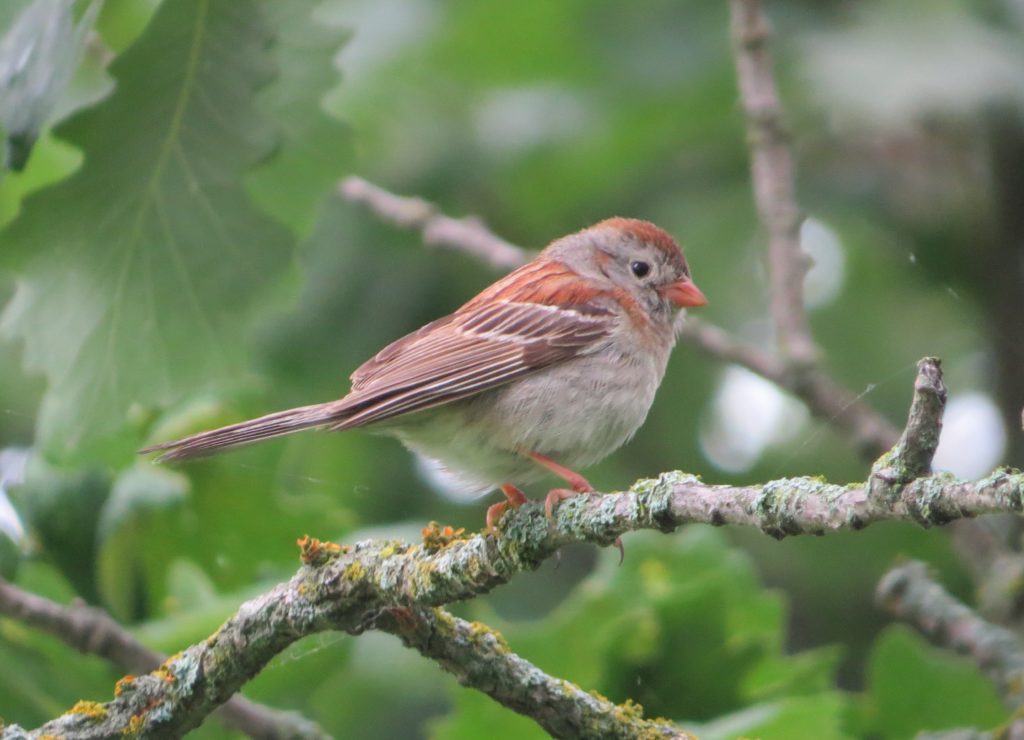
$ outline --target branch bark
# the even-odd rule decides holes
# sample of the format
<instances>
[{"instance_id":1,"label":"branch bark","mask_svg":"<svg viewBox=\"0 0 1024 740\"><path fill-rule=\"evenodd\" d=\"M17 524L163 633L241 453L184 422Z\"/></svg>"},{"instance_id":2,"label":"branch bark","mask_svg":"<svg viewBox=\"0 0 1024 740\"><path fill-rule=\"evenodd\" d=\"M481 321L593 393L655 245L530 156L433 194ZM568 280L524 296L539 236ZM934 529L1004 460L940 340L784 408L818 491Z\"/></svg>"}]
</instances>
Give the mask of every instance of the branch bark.
<instances>
[{"instance_id":1,"label":"branch bark","mask_svg":"<svg viewBox=\"0 0 1024 740\"><path fill-rule=\"evenodd\" d=\"M453 616L441 608L386 610L373 626L400 636L405 645L436 661L463 685L481 691L508 708L531 717L553 737L648 738L696 739L666 722L643 719L642 707L630 702L618 705L599 695L585 691L570 682L550 676L512 652L500 634L478 623L471 623Z\"/></svg>"},{"instance_id":2,"label":"branch bark","mask_svg":"<svg viewBox=\"0 0 1024 740\"><path fill-rule=\"evenodd\" d=\"M147 672L158 667L166 657L146 647L102 609L81 604L66 606L28 592L0 579L0 614L13 618L62 640L77 651L102 657L127 674ZM276 710L236 695L228 700L218 713L226 725L251 737L266 740L277 738L325 738L330 737L315 723L295 713Z\"/></svg>"},{"instance_id":3,"label":"branch bark","mask_svg":"<svg viewBox=\"0 0 1024 740\"><path fill-rule=\"evenodd\" d=\"M1024 646L1014 632L985 621L965 605L954 598L932 579L925 564L918 561L911 561L895 568L885 575L878 585L876 596L879 605L898 618L911 623L937 645L954 650L972 659L980 669L994 681L1008 707L1017 709L1024 705Z\"/></svg>"}]
</instances>

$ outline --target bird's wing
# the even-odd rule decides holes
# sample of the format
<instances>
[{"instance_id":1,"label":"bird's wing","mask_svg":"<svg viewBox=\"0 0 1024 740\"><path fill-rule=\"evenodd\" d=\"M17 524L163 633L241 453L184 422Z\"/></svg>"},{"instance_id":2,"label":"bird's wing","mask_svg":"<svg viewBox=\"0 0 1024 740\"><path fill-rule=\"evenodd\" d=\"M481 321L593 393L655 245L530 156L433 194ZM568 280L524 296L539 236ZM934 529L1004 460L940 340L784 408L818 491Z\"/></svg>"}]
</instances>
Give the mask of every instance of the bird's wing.
<instances>
[{"instance_id":1,"label":"bird's wing","mask_svg":"<svg viewBox=\"0 0 1024 740\"><path fill-rule=\"evenodd\" d=\"M501 285L501 281L462 309L392 343L352 374L352 393L337 403L339 420L332 428L343 429L372 423L457 400L504 384L539 369L594 350L605 342L616 326L616 313L606 304L592 300L550 303L524 302L486 295ZM596 298L600 291L579 291L579 297Z\"/></svg>"}]
</instances>

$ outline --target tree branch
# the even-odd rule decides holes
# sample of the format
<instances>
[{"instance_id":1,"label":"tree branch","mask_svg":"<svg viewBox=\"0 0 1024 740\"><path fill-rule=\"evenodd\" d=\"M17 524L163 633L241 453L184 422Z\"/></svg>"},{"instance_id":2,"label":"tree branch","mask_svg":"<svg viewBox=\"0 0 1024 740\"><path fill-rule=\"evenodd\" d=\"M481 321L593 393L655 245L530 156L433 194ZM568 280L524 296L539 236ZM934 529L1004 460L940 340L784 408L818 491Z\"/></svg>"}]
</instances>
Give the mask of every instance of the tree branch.
<instances>
[{"instance_id":1,"label":"tree branch","mask_svg":"<svg viewBox=\"0 0 1024 740\"><path fill-rule=\"evenodd\" d=\"M931 578L924 562L912 561L895 568L885 575L878 585L876 596L879 605L898 618L913 624L936 645L954 650L970 658L994 681L1007 705L1014 710L1024 705L1024 646L1016 634L1009 630L989 623L953 597Z\"/></svg>"},{"instance_id":2,"label":"tree branch","mask_svg":"<svg viewBox=\"0 0 1024 740\"><path fill-rule=\"evenodd\" d=\"M747 122L747 132L751 155L752 182L758 213L767 232L771 311L778 334L783 357L798 366L812 367L818 360L818 351L811 334L803 299L803 280L809 265L808 256L801 250L799 229L803 219L795 198L795 169L789 147L789 137L774 79L771 55L767 43L770 36L770 25L761 8L761 0L730 0L731 31L739 92Z\"/></svg>"},{"instance_id":3,"label":"tree branch","mask_svg":"<svg viewBox=\"0 0 1024 740\"><path fill-rule=\"evenodd\" d=\"M142 644L103 610L80 603L70 606L64 606L48 599L25 591L0 578L0 613L60 639L77 651L105 659L122 671L129 673L149 672L159 666L165 657ZM313 722L296 713L272 709L237 695L228 700L218 713L225 724L254 738L328 738L327 734Z\"/></svg>"},{"instance_id":4,"label":"tree branch","mask_svg":"<svg viewBox=\"0 0 1024 740\"><path fill-rule=\"evenodd\" d=\"M751 526L775 537L859 529L878 521L901 520L931 526L988 513L1024 511L1024 473L1001 469L978 481L965 481L946 473L907 478L908 471L926 471L944 403L939 362L929 357L920 362L908 423L898 445L875 465L867 483L839 486L817 478L782 479L752 486L714 486L680 472L664 473L657 479L639 481L623 493L577 495L560 504L549 522L539 501L525 504L502 517L498 533L429 535L421 546L398 542L364 541L353 546L326 544L306 538L301 543L306 564L291 580L246 603L213 636L166 661L159 669L130 683L96 715L71 712L39 728L38 735L76 732L117 733L132 723L143 733L180 734L197 725L279 652L299 638L328 629L358 633L377 624L387 610L406 609L422 621L424 610L475 597L538 565L565 545L584 542L608 546L626 532L647 529L669 532L689 522ZM503 700L544 724L550 703L527 702L523 707L512 693ZM429 647L430 656L445 665L467 648L455 645ZM514 682L507 672L526 671L526 666L511 660L488 664ZM557 702L571 702L578 712L590 711L572 699L574 687L565 688ZM635 709L621 708L635 722ZM467 677L473 668L460 663ZM407 639L416 645L415 629Z\"/></svg>"},{"instance_id":5,"label":"tree branch","mask_svg":"<svg viewBox=\"0 0 1024 740\"><path fill-rule=\"evenodd\" d=\"M469 254L499 270L510 270L528 261L532 256L529 252L498 237L477 217L453 218L444 214L433 204L421 198L398 196L359 177L352 176L340 181L337 191L348 201L365 206L381 219L405 229L419 231L425 244L429 246L449 248Z\"/></svg>"},{"instance_id":6,"label":"tree branch","mask_svg":"<svg viewBox=\"0 0 1024 740\"><path fill-rule=\"evenodd\" d=\"M531 717L553 737L647 738L694 738L666 722L645 720L639 705L629 702L620 706L599 695L584 691L570 682L550 676L511 651L500 634L478 623L466 622L439 608L429 609L386 610L373 626L400 636L405 645L436 661L463 685L483 692L505 707Z\"/></svg>"}]
</instances>

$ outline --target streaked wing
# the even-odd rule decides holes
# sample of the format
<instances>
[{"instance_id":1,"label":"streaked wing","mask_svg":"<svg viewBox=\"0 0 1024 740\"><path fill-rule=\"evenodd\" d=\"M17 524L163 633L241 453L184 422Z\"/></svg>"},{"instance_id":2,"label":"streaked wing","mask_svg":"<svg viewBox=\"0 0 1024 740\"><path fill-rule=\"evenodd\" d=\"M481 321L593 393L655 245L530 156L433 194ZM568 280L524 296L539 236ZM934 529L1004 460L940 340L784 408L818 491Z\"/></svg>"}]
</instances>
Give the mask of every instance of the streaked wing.
<instances>
[{"instance_id":1,"label":"streaked wing","mask_svg":"<svg viewBox=\"0 0 1024 740\"><path fill-rule=\"evenodd\" d=\"M608 337L614 326L615 316L611 309L596 306L592 303L563 307L503 300L476 304L470 303L454 314L434 322L388 346L354 373L352 393L340 402L350 413L333 428L344 429L384 420L469 396L509 382L546 366L572 358L597 346Z\"/></svg>"}]
</instances>

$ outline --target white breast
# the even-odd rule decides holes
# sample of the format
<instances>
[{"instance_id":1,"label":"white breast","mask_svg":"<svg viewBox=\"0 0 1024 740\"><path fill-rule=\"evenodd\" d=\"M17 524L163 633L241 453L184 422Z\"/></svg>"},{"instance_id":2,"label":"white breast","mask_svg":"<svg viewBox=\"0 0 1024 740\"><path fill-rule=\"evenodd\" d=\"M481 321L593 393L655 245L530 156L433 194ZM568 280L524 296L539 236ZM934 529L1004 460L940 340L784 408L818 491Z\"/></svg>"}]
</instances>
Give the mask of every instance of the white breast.
<instances>
[{"instance_id":1,"label":"white breast","mask_svg":"<svg viewBox=\"0 0 1024 740\"><path fill-rule=\"evenodd\" d=\"M420 414L398 427L388 430L450 480L450 484L466 490L484 492L503 483L526 484L543 479L548 473L523 453L539 452L568 467L578 469L597 462L628 441L644 421L664 373L671 345L656 354L634 351L629 342L617 342L623 351L613 351L609 346L470 398Z\"/></svg>"}]
</instances>

